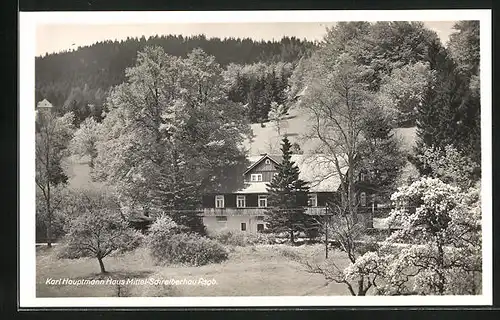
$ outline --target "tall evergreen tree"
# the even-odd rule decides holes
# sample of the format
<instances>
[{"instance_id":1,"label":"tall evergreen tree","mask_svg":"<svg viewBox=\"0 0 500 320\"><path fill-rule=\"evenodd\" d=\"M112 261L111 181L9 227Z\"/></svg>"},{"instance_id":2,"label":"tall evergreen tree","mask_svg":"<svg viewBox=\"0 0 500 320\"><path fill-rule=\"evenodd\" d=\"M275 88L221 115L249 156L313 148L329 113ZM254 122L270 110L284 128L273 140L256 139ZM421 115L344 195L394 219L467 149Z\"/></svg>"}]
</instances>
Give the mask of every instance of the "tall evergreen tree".
<instances>
[{"instance_id":1,"label":"tall evergreen tree","mask_svg":"<svg viewBox=\"0 0 500 320\"><path fill-rule=\"evenodd\" d=\"M460 74L455 64L449 59L438 73L436 84L417 109L417 135L419 139L417 146L417 153L426 147L433 147L441 149L447 145L451 145L463 152L474 161L480 162L480 110L479 99L473 95L466 78Z\"/></svg>"},{"instance_id":2,"label":"tall evergreen tree","mask_svg":"<svg viewBox=\"0 0 500 320\"><path fill-rule=\"evenodd\" d=\"M370 107L365 116L362 129L364 138L360 143L359 150L360 163L359 168L369 173L368 181L372 186L376 186L376 189L379 201L386 202L389 200L392 193L396 191L395 181L404 165L406 160L399 141L394 135L393 130L393 126L390 119L390 115L380 106Z\"/></svg>"},{"instance_id":3,"label":"tall evergreen tree","mask_svg":"<svg viewBox=\"0 0 500 320\"><path fill-rule=\"evenodd\" d=\"M288 232L292 243L295 243L294 233L298 231L304 231L307 218L303 207L307 206L307 195L309 188L306 181L299 178L300 171L295 162L291 160L291 144L288 138L285 136L282 141L282 146L281 150L283 159L281 163L277 165L278 172L268 185L267 189L269 194L268 201L270 208L267 214L266 221L269 230L273 232Z\"/></svg>"}]
</instances>

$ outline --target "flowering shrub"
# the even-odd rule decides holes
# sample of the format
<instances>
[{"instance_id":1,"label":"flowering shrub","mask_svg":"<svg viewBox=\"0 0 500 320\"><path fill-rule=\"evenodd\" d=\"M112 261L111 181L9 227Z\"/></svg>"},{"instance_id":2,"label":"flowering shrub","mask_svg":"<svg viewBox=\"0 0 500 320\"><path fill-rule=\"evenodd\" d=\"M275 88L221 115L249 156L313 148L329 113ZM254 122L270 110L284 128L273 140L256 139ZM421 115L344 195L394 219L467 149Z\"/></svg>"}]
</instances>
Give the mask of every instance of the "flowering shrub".
<instances>
[{"instance_id":1,"label":"flowering shrub","mask_svg":"<svg viewBox=\"0 0 500 320\"><path fill-rule=\"evenodd\" d=\"M214 240L208 239L197 234L185 232L185 229L180 227L167 216L160 216L152 225L146 238L146 244L152 257L157 264L182 263L195 266L221 262L228 259L228 254L224 247L218 242Z\"/></svg>"},{"instance_id":2,"label":"flowering shrub","mask_svg":"<svg viewBox=\"0 0 500 320\"><path fill-rule=\"evenodd\" d=\"M368 241L363 241L351 251L345 250L351 262L346 268L342 269L332 261L325 261L325 265L306 263L309 272L323 274L326 279L345 284L352 295L364 295L371 289L375 294L396 295L421 294L425 295L466 294L480 294L481 290L482 257L481 252L481 215L478 185L464 193L457 187L445 183L438 179L430 178L423 178L399 190L391 196L397 207L391 212L390 221L401 227L379 245ZM352 228L346 228L342 234L347 239L354 239L359 232Z\"/></svg>"},{"instance_id":3,"label":"flowering shrub","mask_svg":"<svg viewBox=\"0 0 500 320\"><path fill-rule=\"evenodd\" d=\"M402 228L391 235L377 253L369 252L357 259L355 263L344 271L351 280L358 276L371 276L372 281L376 277L385 279L383 287L373 283L379 294L478 294L481 286L481 214L477 188L471 189L466 193L461 193L458 188L444 183L438 179L423 178L411 185L400 189L391 198L400 206L391 213L391 220L398 220Z\"/></svg>"}]
</instances>

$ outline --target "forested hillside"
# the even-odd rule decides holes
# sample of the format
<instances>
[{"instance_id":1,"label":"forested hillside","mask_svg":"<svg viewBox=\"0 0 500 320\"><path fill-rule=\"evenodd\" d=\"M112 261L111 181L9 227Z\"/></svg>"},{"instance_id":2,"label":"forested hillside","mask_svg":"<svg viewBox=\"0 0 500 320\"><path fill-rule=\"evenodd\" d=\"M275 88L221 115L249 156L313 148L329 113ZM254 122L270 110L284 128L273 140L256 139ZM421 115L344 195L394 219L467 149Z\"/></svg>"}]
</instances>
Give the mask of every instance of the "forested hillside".
<instances>
[{"instance_id":1,"label":"forested hillside","mask_svg":"<svg viewBox=\"0 0 500 320\"><path fill-rule=\"evenodd\" d=\"M230 64L242 66L259 63L251 70L262 73L257 74L250 70L244 75L253 74L246 79L245 86L238 86L246 92L233 92L232 100L239 101L247 98L250 90L260 93L266 85L274 87L275 95L280 95L277 90L282 89L291 73L291 66L315 47L314 43L287 36L278 41L255 41L251 39L219 38L207 38L203 35L188 37L170 35L149 37L131 38L121 41L105 41L71 51L36 57L36 102L46 98L52 103L59 115L72 110L75 114L76 125L91 114L99 120L104 102L110 88L125 81L125 69L135 64L137 53L147 46L161 46L167 54L184 58L195 48L200 48L208 54L214 56L217 62L225 68ZM252 121L267 117L267 112L261 113L256 112L256 116L250 116ZM262 100L254 95L250 97L256 104ZM276 69L277 80L272 79L273 74L272 69Z\"/></svg>"}]
</instances>

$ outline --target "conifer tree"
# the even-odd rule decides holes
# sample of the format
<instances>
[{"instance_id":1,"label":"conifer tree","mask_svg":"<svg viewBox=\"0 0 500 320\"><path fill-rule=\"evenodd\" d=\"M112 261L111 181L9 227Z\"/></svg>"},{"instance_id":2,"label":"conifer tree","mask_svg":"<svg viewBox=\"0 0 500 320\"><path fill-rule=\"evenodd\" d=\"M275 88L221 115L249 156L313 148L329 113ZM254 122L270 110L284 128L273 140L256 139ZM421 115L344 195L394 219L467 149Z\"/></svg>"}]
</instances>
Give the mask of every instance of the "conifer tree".
<instances>
[{"instance_id":1,"label":"conifer tree","mask_svg":"<svg viewBox=\"0 0 500 320\"><path fill-rule=\"evenodd\" d=\"M417 112L417 133L419 140L417 147L417 155L422 148L429 147L443 148L448 145L451 145L465 153L469 157L476 162L480 162L480 110L479 101L472 93L468 85L467 79L460 74L455 64L450 59L439 73L435 87L429 93L421 105L419 105Z\"/></svg>"},{"instance_id":2,"label":"conifer tree","mask_svg":"<svg viewBox=\"0 0 500 320\"><path fill-rule=\"evenodd\" d=\"M306 181L299 178L300 171L295 162L291 160L291 144L288 138L285 136L282 141L282 148L281 148L283 159L281 163L277 165L278 172L268 185L267 189L269 194L268 203L270 207L266 219L268 230L272 232L288 232L289 234L291 243L295 243L294 232L300 231L304 231L307 218L303 207L307 205L307 195L309 188Z\"/></svg>"}]
</instances>

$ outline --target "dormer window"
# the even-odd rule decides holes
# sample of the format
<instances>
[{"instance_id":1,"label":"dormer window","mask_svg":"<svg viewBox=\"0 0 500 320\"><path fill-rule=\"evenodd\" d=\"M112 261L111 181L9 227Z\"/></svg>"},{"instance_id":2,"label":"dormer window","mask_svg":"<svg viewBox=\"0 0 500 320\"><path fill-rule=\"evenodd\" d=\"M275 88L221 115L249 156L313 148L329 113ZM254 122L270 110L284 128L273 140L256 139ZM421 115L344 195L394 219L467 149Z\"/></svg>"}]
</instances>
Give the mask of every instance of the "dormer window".
<instances>
[{"instance_id":1,"label":"dormer window","mask_svg":"<svg viewBox=\"0 0 500 320\"><path fill-rule=\"evenodd\" d=\"M260 174L251 174L251 181L253 182L257 182L262 181L262 174L258 173Z\"/></svg>"}]
</instances>

